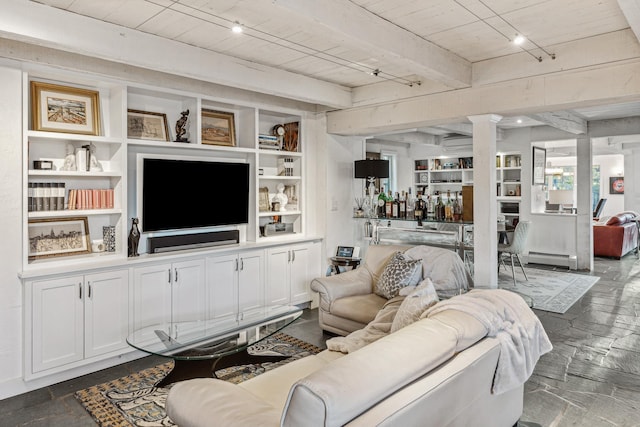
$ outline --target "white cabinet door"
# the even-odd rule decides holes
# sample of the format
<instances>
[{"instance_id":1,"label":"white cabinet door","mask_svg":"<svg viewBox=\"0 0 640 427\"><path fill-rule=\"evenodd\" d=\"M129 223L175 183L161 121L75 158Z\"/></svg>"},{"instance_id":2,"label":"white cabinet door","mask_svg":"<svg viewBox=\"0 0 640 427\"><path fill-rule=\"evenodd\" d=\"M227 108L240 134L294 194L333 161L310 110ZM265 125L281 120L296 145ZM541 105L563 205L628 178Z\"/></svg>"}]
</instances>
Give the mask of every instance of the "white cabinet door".
<instances>
[{"instance_id":1,"label":"white cabinet door","mask_svg":"<svg viewBox=\"0 0 640 427\"><path fill-rule=\"evenodd\" d=\"M126 338L128 333L129 317L129 283L127 270L116 271L94 274L85 276L85 290L84 294L85 304L85 313L84 317L85 327L85 358L127 348Z\"/></svg>"},{"instance_id":2,"label":"white cabinet door","mask_svg":"<svg viewBox=\"0 0 640 427\"><path fill-rule=\"evenodd\" d=\"M290 281L291 283L291 303L296 304L311 301L312 295L310 284L313 279L320 276L321 247L320 243L314 242L292 248Z\"/></svg>"},{"instance_id":3,"label":"white cabinet door","mask_svg":"<svg viewBox=\"0 0 640 427\"><path fill-rule=\"evenodd\" d=\"M238 282L238 309L240 314L241 320L245 320L264 315L265 299L264 256L264 251L257 251L244 252L239 255Z\"/></svg>"},{"instance_id":4,"label":"white cabinet door","mask_svg":"<svg viewBox=\"0 0 640 427\"><path fill-rule=\"evenodd\" d=\"M32 288L32 372L37 372L81 360L83 355L83 276L73 276L65 278L33 282L29 284Z\"/></svg>"},{"instance_id":5,"label":"white cabinet door","mask_svg":"<svg viewBox=\"0 0 640 427\"><path fill-rule=\"evenodd\" d=\"M267 268L268 272L267 280L266 301L267 306L289 304L290 300L290 266L291 252L289 248L285 246L274 248L268 250L268 264Z\"/></svg>"},{"instance_id":6,"label":"white cabinet door","mask_svg":"<svg viewBox=\"0 0 640 427\"><path fill-rule=\"evenodd\" d=\"M212 319L231 322L236 322L238 310L238 256L234 254L211 257L207 258L207 293L208 319Z\"/></svg>"},{"instance_id":7,"label":"white cabinet door","mask_svg":"<svg viewBox=\"0 0 640 427\"><path fill-rule=\"evenodd\" d=\"M171 320L171 285L172 275L171 264L159 264L151 266L135 268L134 273L133 295L134 307L134 320L133 324L135 330L156 324L163 323L169 323Z\"/></svg>"},{"instance_id":8,"label":"white cabinet door","mask_svg":"<svg viewBox=\"0 0 640 427\"><path fill-rule=\"evenodd\" d=\"M305 302L310 300L310 295L308 267L310 258L310 251L308 246L298 246L291 249L290 274L290 298L292 303L296 303Z\"/></svg>"},{"instance_id":9,"label":"white cabinet door","mask_svg":"<svg viewBox=\"0 0 640 427\"><path fill-rule=\"evenodd\" d=\"M205 320L206 315L205 308L205 263L204 258L180 262L172 264L173 277L172 290L172 322L200 321Z\"/></svg>"}]
</instances>

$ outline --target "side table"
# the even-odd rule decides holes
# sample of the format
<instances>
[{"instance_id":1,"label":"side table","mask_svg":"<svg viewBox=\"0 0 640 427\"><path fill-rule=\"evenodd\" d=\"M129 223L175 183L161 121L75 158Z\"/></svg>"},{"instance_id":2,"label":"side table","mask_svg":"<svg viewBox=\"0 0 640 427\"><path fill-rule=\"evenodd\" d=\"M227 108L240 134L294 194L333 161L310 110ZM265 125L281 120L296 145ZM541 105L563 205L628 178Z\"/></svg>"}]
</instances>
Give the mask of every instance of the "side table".
<instances>
[{"instance_id":1,"label":"side table","mask_svg":"<svg viewBox=\"0 0 640 427\"><path fill-rule=\"evenodd\" d=\"M346 266L344 267L350 266L354 269L360 265L361 259L359 258L348 258L332 257L330 258L332 265L332 269L336 274L340 274L339 266Z\"/></svg>"}]
</instances>

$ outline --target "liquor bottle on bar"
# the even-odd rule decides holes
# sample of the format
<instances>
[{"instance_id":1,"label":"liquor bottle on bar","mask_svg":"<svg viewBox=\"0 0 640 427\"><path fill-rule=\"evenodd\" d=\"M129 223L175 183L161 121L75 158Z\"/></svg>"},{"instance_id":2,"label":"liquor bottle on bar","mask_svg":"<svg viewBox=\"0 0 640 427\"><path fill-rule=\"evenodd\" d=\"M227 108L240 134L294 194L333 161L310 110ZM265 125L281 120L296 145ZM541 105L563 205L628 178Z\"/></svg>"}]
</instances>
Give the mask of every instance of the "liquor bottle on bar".
<instances>
[{"instance_id":1,"label":"liquor bottle on bar","mask_svg":"<svg viewBox=\"0 0 640 427\"><path fill-rule=\"evenodd\" d=\"M453 219L453 207L451 199L451 194L450 190L447 190L447 198L445 206L445 220L450 221Z\"/></svg>"},{"instance_id":2,"label":"liquor bottle on bar","mask_svg":"<svg viewBox=\"0 0 640 427\"><path fill-rule=\"evenodd\" d=\"M408 219L412 219L415 217L414 213L415 203L416 199L413 196L411 187L410 186L406 195L406 218Z\"/></svg>"},{"instance_id":3,"label":"liquor bottle on bar","mask_svg":"<svg viewBox=\"0 0 640 427\"><path fill-rule=\"evenodd\" d=\"M393 198L391 190L388 191L388 196L386 200L386 205L385 217L388 218L392 218L393 206Z\"/></svg>"},{"instance_id":4,"label":"liquor bottle on bar","mask_svg":"<svg viewBox=\"0 0 640 427\"><path fill-rule=\"evenodd\" d=\"M443 221L445 218L445 207L441 197L439 194L437 204L435 209L436 211L436 220L439 221Z\"/></svg>"},{"instance_id":5,"label":"liquor bottle on bar","mask_svg":"<svg viewBox=\"0 0 640 427\"><path fill-rule=\"evenodd\" d=\"M414 206L413 215L414 213L414 219L420 219L420 221L423 217L424 204L424 200L422 200L422 193L418 190L416 200Z\"/></svg>"},{"instance_id":6,"label":"liquor bottle on bar","mask_svg":"<svg viewBox=\"0 0 640 427\"><path fill-rule=\"evenodd\" d=\"M459 192L455 191L455 198L453 204L453 217L454 221L460 221L462 217L462 206L459 199Z\"/></svg>"},{"instance_id":7,"label":"liquor bottle on bar","mask_svg":"<svg viewBox=\"0 0 640 427\"><path fill-rule=\"evenodd\" d=\"M383 186L381 186L381 188L377 201L377 216L380 218L384 218L386 215L386 197Z\"/></svg>"},{"instance_id":8,"label":"liquor bottle on bar","mask_svg":"<svg viewBox=\"0 0 640 427\"><path fill-rule=\"evenodd\" d=\"M399 204L399 217L405 219L407 218L407 201L405 192L403 190L400 195Z\"/></svg>"},{"instance_id":9,"label":"liquor bottle on bar","mask_svg":"<svg viewBox=\"0 0 640 427\"><path fill-rule=\"evenodd\" d=\"M435 219L435 199L434 201L435 194L434 196L430 195L428 195L427 204L426 215L426 219L431 220Z\"/></svg>"},{"instance_id":10,"label":"liquor bottle on bar","mask_svg":"<svg viewBox=\"0 0 640 427\"><path fill-rule=\"evenodd\" d=\"M400 209L399 194L397 191L394 198L393 197L392 206L392 218L399 218L400 216Z\"/></svg>"}]
</instances>

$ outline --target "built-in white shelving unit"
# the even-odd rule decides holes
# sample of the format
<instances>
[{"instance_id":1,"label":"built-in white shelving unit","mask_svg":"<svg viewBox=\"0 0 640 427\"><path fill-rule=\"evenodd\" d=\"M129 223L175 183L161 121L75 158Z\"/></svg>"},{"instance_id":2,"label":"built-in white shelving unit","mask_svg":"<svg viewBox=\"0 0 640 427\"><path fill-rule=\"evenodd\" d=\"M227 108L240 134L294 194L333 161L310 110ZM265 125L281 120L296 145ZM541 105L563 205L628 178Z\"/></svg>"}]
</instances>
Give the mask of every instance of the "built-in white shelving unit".
<instances>
[{"instance_id":1,"label":"built-in white shelving unit","mask_svg":"<svg viewBox=\"0 0 640 427\"><path fill-rule=\"evenodd\" d=\"M270 303L302 304L311 302L310 280L320 275L321 241L305 235L305 148L304 112L239 103L170 89L130 84L45 68L23 72L23 207L23 262L21 275L25 289L24 367L26 379L50 378L49 384L89 371L94 363L97 369L121 363L123 355L135 357L124 339L132 330L168 319L173 321L212 319L228 324L264 315ZM142 232L138 253L143 256L128 257L128 236L132 218L140 216L138 160L144 156L167 159L184 158L249 164L248 222L241 224L174 231ZM96 135L35 130L32 125L31 81L99 92L99 130ZM239 243L148 254L147 238L215 232L238 231ZM128 133L128 110L147 112L166 119L166 132L151 132L153 138L137 139ZM206 110L232 118L234 142L202 138L202 112ZM227 193L230 182L204 182L193 183L202 189L203 209L226 209L236 195ZM67 228L73 220L76 228L86 223L82 250L71 249L72 254L66 254L59 233L78 233ZM73 203L69 190L93 190L92 199L111 192L111 204ZM65 166L65 160L76 159L75 150L90 146L95 166L87 169ZM92 241L103 240L103 227L115 228L115 244L111 252L92 247ZM188 110L185 142L176 142L176 123ZM56 250L46 251L47 241L54 243ZM45 162L47 169L35 166L36 162ZM165 133L167 138L154 138ZM274 201L287 201L277 206Z\"/></svg>"}]
</instances>

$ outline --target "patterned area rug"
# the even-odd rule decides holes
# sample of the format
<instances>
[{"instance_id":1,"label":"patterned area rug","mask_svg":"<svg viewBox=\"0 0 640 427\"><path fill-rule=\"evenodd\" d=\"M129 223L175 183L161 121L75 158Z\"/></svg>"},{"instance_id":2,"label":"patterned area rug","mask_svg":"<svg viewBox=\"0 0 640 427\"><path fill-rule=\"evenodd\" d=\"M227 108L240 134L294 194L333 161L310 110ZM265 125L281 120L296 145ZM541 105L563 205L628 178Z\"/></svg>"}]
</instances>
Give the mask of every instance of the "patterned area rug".
<instances>
[{"instance_id":1,"label":"patterned area rug","mask_svg":"<svg viewBox=\"0 0 640 427\"><path fill-rule=\"evenodd\" d=\"M123 427L138 426L143 427L172 426L176 425L165 415L165 402L170 386L166 388L158 388L154 386L173 368L173 361L143 370L134 374L76 392L75 396L101 427ZM239 383L294 360L323 351L320 348L282 333L278 333L250 347L248 351L252 354L292 356L280 362L238 366L222 369L216 372L218 378L234 383Z\"/></svg>"},{"instance_id":2,"label":"patterned area rug","mask_svg":"<svg viewBox=\"0 0 640 427\"><path fill-rule=\"evenodd\" d=\"M534 309L563 314L598 281L599 277L589 275L539 269L525 266L528 281L526 280L520 268L516 265L516 280L517 284L514 288L510 265L506 270L501 266L498 279L498 287L510 290L532 297Z\"/></svg>"}]
</instances>

